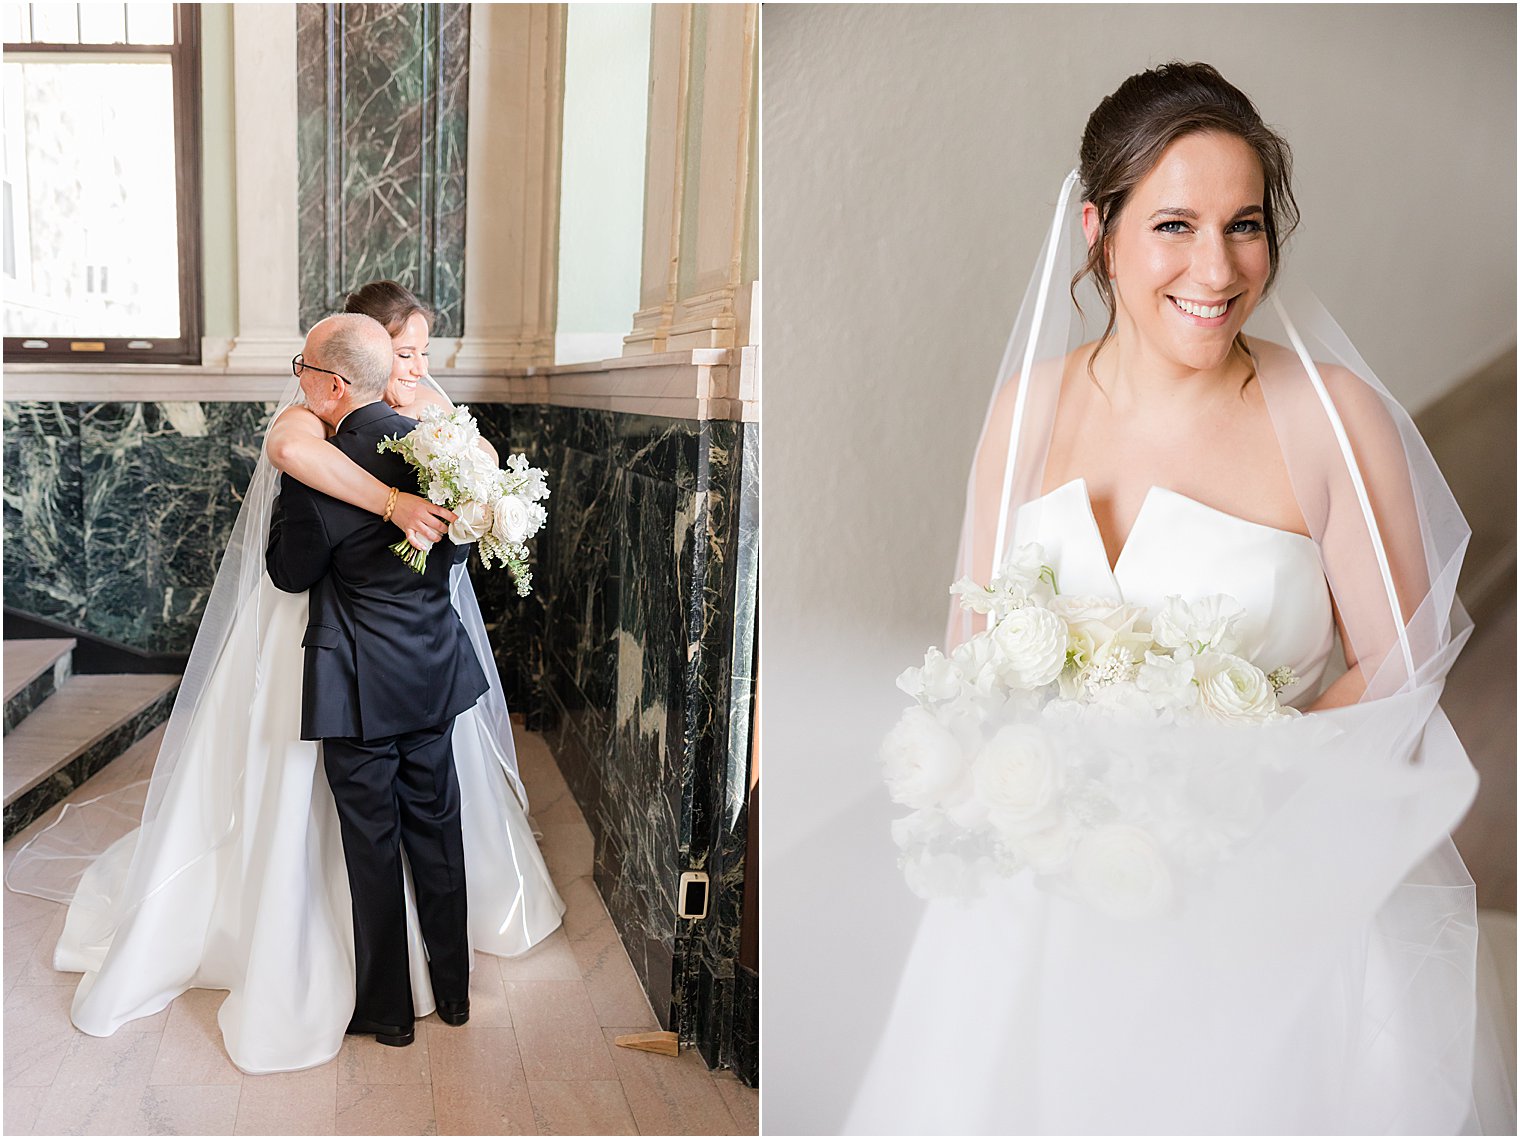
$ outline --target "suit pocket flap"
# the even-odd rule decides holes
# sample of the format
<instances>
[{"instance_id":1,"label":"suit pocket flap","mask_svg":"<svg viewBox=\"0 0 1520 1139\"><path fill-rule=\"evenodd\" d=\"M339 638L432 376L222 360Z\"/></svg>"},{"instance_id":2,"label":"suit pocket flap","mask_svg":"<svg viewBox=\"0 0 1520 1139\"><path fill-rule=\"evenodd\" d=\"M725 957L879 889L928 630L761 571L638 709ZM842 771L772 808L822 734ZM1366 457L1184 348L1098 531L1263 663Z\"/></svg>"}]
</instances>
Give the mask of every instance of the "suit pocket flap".
<instances>
[{"instance_id":1,"label":"suit pocket flap","mask_svg":"<svg viewBox=\"0 0 1520 1139\"><path fill-rule=\"evenodd\" d=\"M340 630L336 627L328 625L313 624L308 626L301 647L316 647L331 648L338 647L342 640Z\"/></svg>"}]
</instances>

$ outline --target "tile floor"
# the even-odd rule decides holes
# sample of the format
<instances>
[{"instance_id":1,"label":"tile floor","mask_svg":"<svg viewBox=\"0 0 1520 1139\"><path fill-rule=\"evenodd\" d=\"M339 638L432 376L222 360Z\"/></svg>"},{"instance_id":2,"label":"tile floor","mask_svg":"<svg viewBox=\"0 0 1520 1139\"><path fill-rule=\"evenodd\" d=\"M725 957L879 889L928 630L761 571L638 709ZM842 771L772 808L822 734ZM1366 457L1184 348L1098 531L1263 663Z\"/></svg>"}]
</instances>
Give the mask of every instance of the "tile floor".
<instances>
[{"instance_id":1,"label":"tile floor","mask_svg":"<svg viewBox=\"0 0 1520 1139\"><path fill-rule=\"evenodd\" d=\"M63 920L63 906L24 895L4 892L4 1134L308 1135L584 1134L758 1134L758 1095L727 1072L710 1073L694 1051L674 1059L615 1047L615 1036L659 1027L591 879L593 840L542 738L518 728L520 762L549 869L568 907L563 927L528 954L512 960L476 954L469 1025L453 1029L430 1016L419 1022L416 1043L405 1049L386 1048L369 1037L348 1037L336 1061L306 1072L245 1076L226 1058L215 1019L224 992L192 989L155 1016L130 1023L110 1038L94 1038L74 1030L67 1013L78 975L54 972L49 959ZM73 796L88 797L151 766L151 745L108 769ZM6 857L30 835L30 829L5 844Z\"/></svg>"}]
</instances>

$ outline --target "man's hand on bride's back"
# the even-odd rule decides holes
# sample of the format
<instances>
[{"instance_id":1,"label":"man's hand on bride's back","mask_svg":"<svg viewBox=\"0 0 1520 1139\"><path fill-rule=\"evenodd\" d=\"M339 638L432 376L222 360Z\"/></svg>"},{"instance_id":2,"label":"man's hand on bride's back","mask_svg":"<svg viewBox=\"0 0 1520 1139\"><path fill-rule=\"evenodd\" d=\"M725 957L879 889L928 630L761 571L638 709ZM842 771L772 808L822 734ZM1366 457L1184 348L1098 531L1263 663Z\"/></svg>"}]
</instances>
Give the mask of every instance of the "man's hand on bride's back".
<instances>
[{"instance_id":1,"label":"man's hand on bride's back","mask_svg":"<svg viewBox=\"0 0 1520 1139\"><path fill-rule=\"evenodd\" d=\"M424 550L444 537L456 516L453 511L413 494L404 492L399 494L390 520L403 532L412 546L419 550Z\"/></svg>"}]
</instances>

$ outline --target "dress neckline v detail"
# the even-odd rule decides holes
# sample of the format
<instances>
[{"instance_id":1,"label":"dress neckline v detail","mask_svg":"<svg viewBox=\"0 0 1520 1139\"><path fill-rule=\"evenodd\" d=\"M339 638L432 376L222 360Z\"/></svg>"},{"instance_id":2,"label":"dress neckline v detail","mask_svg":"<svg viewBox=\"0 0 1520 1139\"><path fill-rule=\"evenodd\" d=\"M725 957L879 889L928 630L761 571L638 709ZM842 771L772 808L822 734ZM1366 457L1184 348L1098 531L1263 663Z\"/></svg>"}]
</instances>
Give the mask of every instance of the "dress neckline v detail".
<instances>
[{"instance_id":1,"label":"dress neckline v detail","mask_svg":"<svg viewBox=\"0 0 1520 1139\"><path fill-rule=\"evenodd\" d=\"M1105 566L1115 585L1119 585L1119 572L1157 495L1169 496L1194 509L1201 510L1239 526L1249 527L1309 543L1317 548L1313 538L1307 535L1243 518L1202 502L1182 493L1157 484L1152 484L1147 491L1114 560L1109 562L1108 549L1094 512L1089 488L1084 477L1079 476L1052 489L1026 505L1043 502L1075 487L1079 488L1089 525Z\"/></svg>"}]
</instances>

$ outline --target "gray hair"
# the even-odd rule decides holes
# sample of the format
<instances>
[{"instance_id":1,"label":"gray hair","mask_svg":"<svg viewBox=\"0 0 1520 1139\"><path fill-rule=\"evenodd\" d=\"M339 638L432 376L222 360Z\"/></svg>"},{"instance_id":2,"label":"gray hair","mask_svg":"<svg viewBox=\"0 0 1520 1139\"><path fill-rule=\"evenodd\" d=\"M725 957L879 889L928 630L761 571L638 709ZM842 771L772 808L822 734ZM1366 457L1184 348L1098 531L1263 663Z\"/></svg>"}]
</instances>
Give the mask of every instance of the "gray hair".
<instances>
[{"instance_id":1,"label":"gray hair","mask_svg":"<svg viewBox=\"0 0 1520 1139\"><path fill-rule=\"evenodd\" d=\"M351 397L360 402L372 402L383 395L392 371L392 342L389 334L379 322L368 316L360 314L337 314L326 318L322 323L327 331L321 350L324 365L349 380Z\"/></svg>"}]
</instances>

